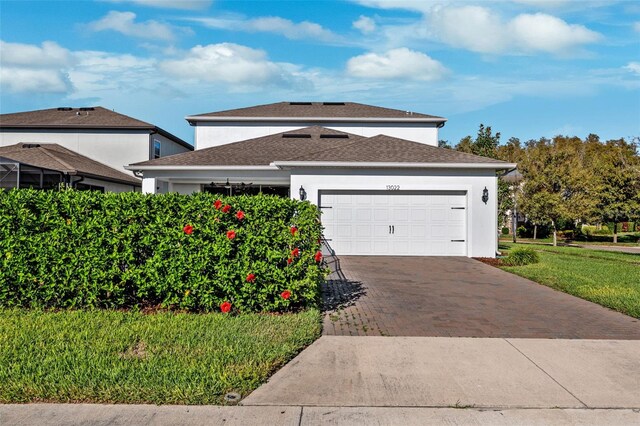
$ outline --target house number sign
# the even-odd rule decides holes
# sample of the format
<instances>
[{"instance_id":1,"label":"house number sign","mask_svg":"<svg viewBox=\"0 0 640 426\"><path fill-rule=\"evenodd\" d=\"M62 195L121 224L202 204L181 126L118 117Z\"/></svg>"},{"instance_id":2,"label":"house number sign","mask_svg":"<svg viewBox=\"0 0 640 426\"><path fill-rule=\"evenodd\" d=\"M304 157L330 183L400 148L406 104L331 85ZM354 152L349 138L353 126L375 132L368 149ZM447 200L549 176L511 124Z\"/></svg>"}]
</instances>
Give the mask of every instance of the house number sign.
<instances>
[{"instance_id":1,"label":"house number sign","mask_svg":"<svg viewBox=\"0 0 640 426\"><path fill-rule=\"evenodd\" d=\"M386 189L391 191L395 191L400 190L400 185L386 185Z\"/></svg>"}]
</instances>

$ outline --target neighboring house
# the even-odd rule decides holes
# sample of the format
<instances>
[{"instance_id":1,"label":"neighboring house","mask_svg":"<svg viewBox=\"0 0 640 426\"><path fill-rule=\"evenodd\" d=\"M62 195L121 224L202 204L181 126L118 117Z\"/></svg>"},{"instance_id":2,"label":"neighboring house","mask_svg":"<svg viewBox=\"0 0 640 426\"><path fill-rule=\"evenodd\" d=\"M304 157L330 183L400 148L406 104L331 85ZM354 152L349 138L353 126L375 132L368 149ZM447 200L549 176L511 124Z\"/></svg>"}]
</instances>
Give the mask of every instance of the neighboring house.
<instances>
[{"instance_id":1,"label":"neighboring house","mask_svg":"<svg viewBox=\"0 0 640 426\"><path fill-rule=\"evenodd\" d=\"M141 186L141 181L127 173L120 171L77 153L57 144L28 144L20 143L13 145L0 147L0 187L5 189L16 188L57 189L63 184L67 186L82 190L90 190L118 192L139 191Z\"/></svg>"},{"instance_id":2,"label":"neighboring house","mask_svg":"<svg viewBox=\"0 0 640 426\"><path fill-rule=\"evenodd\" d=\"M102 163L124 173L131 174L123 168L129 164L194 150L192 146L183 140L152 124L100 107L92 107L78 108L63 107L57 108L0 115L0 146L6 146L18 143L33 143L40 144L55 143Z\"/></svg>"},{"instance_id":3,"label":"neighboring house","mask_svg":"<svg viewBox=\"0 0 640 426\"><path fill-rule=\"evenodd\" d=\"M513 169L514 164L437 147L436 137L433 144L415 142L387 135L363 136L318 126L313 126L202 149L129 165L127 169L143 174L143 192L156 192L155 179L166 183L168 190L188 194L200 191L231 194L264 192L308 200L321 208L326 241L338 255L449 255L481 257L494 257L497 249L497 170ZM426 123L426 132L438 132L430 123Z\"/></svg>"},{"instance_id":4,"label":"neighboring house","mask_svg":"<svg viewBox=\"0 0 640 426\"><path fill-rule=\"evenodd\" d=\"M196 149L200 149L292 130L310 126L320 126L363 136L373 136L382 134L436 146L438 145L438 129L445 124L446 118L412 112L348 102L281 102L277 103L196 115L186 117L187 121L195 128L194 144Z\"/></svg>"}]
</instances>

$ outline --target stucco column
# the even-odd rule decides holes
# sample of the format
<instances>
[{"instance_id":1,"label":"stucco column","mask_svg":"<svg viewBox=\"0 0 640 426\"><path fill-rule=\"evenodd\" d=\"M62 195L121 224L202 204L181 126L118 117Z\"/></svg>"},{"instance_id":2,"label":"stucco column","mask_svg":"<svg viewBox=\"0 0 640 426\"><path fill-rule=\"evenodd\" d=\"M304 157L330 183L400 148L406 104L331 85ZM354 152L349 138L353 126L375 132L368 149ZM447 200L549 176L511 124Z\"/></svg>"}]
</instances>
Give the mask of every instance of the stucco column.
<instances>
[{"instance_id":1,"label":"stucco column","mask_svg":"<svg viewBox=\"0 0 640 426\"><path fill-rule=\"evenodd\" d=\"M156 194L157 192L157 186L156 179L154 178L143 178L142 183L142 193L149 194Z\"/></svg>"}]
</instances>

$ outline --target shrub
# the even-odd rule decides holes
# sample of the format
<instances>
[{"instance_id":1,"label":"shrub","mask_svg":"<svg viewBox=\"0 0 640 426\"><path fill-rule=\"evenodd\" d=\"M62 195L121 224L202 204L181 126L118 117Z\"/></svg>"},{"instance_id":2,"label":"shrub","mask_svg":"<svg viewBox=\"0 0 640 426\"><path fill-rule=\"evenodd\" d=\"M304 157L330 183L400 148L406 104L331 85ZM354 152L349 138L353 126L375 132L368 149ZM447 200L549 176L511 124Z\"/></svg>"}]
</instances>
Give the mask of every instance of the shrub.
<instances>
[{"instance_id":1,"label":"shrub","mask_svg":"<svg viewBox=\"0 0 640 426\"><path fill-rule=\"evenodd\" d=\"M508 227L502 227L501 231L503 235L508 235L510 231Z\"/></svg>"},{"instance_id":2,"label":"shrub","mask_svg":"<svg viewBox=\"0 0 640 426\"><path fill-rule=\"evenodd\" d=\"M14 190L0 192L0 305L45 308L125 308L153 306L190 311L216 311L225 302L230 303L230 311L279 311L318 304L319 285L326 273L314 257L319 248L321 229L317 208L309 203L272 196L253 196L221 197L204 193L188 196L175 194L151 195L136 193L102 193L67 190L59 191ZM296 247L300 250L297 256L291 254ZM297 232L291 232L291 226L297 227ZM219 199L218 209L213 205Z\"/></svg>"},{"instance_id":3,"label":"shrub","mask_svg":"<svg viewBox=\"0 0 640 426\"><path fill-rule=\"evenodd\" d=\"M514 266L522 266L530 264L539 262L539 256L537 252L530 248L518 248L511 250L508 254L502 261L505 265Z\"/></svg>"},{"instance_id":4,"label":"shrub","mask_svg":"<svg viewBox=\"0 0 640 426\"><path fill-rule=\"evenodd\" d=\"M524 238L528 236L529 234L527 230L524 226L519 226L516 230L517 236L521 238Z\"/></svg>"}]
</instances>

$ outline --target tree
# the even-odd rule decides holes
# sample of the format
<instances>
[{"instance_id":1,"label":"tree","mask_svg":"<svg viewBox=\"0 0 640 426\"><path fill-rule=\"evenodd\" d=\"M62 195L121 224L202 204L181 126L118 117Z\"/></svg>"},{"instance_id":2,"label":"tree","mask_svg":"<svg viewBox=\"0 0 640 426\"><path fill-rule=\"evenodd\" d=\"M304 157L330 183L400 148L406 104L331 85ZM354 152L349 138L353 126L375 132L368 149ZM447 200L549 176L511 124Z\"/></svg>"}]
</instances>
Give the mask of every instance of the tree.
<instances>
[{"instance_id":1,"label":"tree","mask_svg":"<svg viewBox=\"0 0 640 426\"><path fill-rule=\"evenodd\" d=\"M438 141L438 147L442 148L451 149L451 147L449 144L448 140L445 140L441 139L439 140Z\"/></svg>"},{"instance_id":2,"label":"tree","mask_svg":"<svg viewBox=\"0 0 640 426\"><path fill-rule=\"evenodd\" d=\"M542 138L537 141L528 141L526 152L521 161L519 167L524 179L520 208L528 217L532 217L542 223L547 222L551 224L553 231L553 245L557 245L558 222L562 219L570 216L569 209L571 194L568 175L572 169L571 161L573 157L569 152L567 145L556 139L552 141Z\"/></svg>"},{"instance_id":3,"label":"tree","mask_svg":"<svg viewBox=\"0 0 640 426\"><path fill-rule=\"evenodd\" d=\"M640 162L637 152L637 146L634 142L629 143L622 139L618 140L609 140L604 144L587 141L591 152L588 165L598 180L594 203L593 217L602 222L613 222L614 226L613 233L613 242L617 243L618 223L640 216Z\"/></svg>"}]
</instances>

